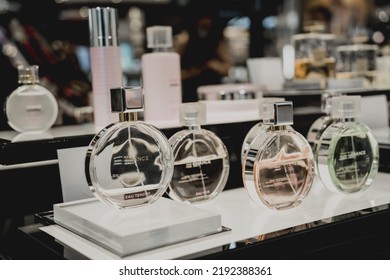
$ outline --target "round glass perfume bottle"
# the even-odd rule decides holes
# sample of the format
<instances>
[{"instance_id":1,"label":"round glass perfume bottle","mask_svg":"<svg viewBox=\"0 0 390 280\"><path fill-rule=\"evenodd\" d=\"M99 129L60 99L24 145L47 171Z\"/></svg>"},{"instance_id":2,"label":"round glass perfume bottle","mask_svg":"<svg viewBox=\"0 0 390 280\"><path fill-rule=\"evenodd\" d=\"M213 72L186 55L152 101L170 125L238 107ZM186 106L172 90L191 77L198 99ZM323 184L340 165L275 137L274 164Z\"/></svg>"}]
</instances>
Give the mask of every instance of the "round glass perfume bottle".
<instances>
[{"instance_id":1,"label":"round glass perfume bottle","mask_svg":"<svg viewBox=\"0 0 390 280\"><path fill-rule=\"evenodd\" d=\"M260 121L251 128L247 133L243 141L241 151L241 159L245 162L245 157L248 150L250 144L257 135L269 129L271 125L270 124L270 120L273 119L274 111L273 113L274 107L273 103L277 102L284 101L284 98L279 98L266 97L258 99L259 103L259 117Z\"/></svg>"},{"instance_id":2,"label":"round glass perfume bottle","mask_svg":"<svg viewBox=\"0 0 390 280\"><path fill-rule=\"evenodd\" d=\"M332 97L332 108L331 117L337 120L327 128L323 133L318 143L315 154L317 173L325 186L332 191L347 193L353 193L365 190L371 185L378 171L379 163L379 148L376 140L369 127L358 120L360 116L361 97L349 95L347 96Z\"/></svg>"},{"instance_id":3,"label":"round glass perfume bottle","mask_svg":"<svg viewBox=\"0 0 390 280\"><path fill-rule=\"evenodd\" d=\"M311 146L314 153L316 152L316 147L319 140L323 132L328 126L334 122L334 119L330 116L332 105L332 97L342 95L338 92L326 92L322 93L321 100L321 111L325 114L313 122L309 129L306 137L308 141Z\"/></svg>"},{"instance_id":4,"label":"round glass perfume bottle","mask_svg":"<svg viewBox=\"0 0 390 280\"><path fill-rule=\"evenodd\" d=\"M8 96L5 105L5 111L10 127L19 132L39 132L46 131L54 125L58 115L58 105L55 97L48 89L39 84L38 65L27 66L27 67L20 65L18 68L18 81L21 85Z\"/></svg>"},{"instance_id":5,"label":"round glass perfume bottle","mask_svg":"<svg viewBox=\"0 0 390 280\"><path fill-rule=\"evenodd\" d=\"M155 127L145 122L137 120L137 113L143 111L143 99L141 87L123 87L111 89L111 102L112 112L119 112L119 122L109 125L96 134L88 148L85 161L86 177L91 190L97 198L106 203L120 209L134 207L153 203L164 194L172 177L173 171L173 157L172 150L166 136Z\"/></svg>"},{"instance_id":6,"label":"round glass perfume bottle","mask_svg":"<svg viewBox=\"0 0 390 280\"><path fill-rule=\"evenodd\" d=\"M172 135L169 140L174 154L174 173L169 188L168 194L172 199L188 203L195 203L210 200L214 198L223 191L228 178L230 166L228 151L221 139L211 131L201 128L201 124L205 122L206 116L205 104L196 102L182 103L180 109L180 121L186 128Z\"/></svg>"},{"instance_id":7,"label":"round glass perfume bottle","mask_svg":"<svg viewBox=\"0 0 390 280\"><path fill-rule=\"evenodd\" d=\"M245 188L250 197L257 205L264 206L277 210L281 210L295 207L300 205L311 189L314 177L314 160L313 153L309 144L305 138L298 131L287 129L287 126L293 124L293 113L292 102L287 101L274 103L274 116L270 123L270 129L260 134L251 142L243 167L243 179Z\"/></svg>"}]
</instances>

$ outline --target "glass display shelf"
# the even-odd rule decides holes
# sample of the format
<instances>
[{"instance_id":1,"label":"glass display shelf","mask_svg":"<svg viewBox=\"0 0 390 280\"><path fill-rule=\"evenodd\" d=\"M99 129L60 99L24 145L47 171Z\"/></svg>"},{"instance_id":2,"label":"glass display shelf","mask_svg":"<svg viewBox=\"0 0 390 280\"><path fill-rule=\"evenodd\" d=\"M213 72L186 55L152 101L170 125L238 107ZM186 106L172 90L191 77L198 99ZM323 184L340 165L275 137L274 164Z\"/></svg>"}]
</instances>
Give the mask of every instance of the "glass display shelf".
<instances>
[{"instance_id":1,"label":"glass display shelf","mask_svg":"<svg viewBox=\"0 0 390 280\"><path fill-rule=\"evenodd\" d=\"M261 207L251 202L243 187L224 191L215 200L195 206L220 213L223 226L231 230L221 235L216 234L203 239L201 238L121 257L78 235L54 223L52 212L36 214L36 224L18 228L16 244L22 250L17 250L24 258L93 259L381 259L390 257L390 246L387 241L390 230L383 226L390 215L390 174L379 172L373 185L364 192L352 195L329 192L317 178L310 193L302 204L295 208L279 211ZM35 248L33 253L29 248Z\"/></svg>"}]
</instances>

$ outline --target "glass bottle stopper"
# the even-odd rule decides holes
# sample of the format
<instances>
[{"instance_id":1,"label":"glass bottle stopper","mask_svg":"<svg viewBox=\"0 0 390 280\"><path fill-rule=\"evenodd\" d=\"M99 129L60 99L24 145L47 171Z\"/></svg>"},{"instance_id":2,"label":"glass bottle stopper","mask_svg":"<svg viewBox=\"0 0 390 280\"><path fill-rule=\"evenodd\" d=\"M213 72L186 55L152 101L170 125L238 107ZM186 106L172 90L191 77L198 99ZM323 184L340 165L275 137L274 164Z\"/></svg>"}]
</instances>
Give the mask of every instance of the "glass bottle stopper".
<instances>
[{"instance_id":1,"label":"glass bottle stopper","mask_svg":"<svg viewBox=\"0 0 390 280\"><path fill-rule=\"evenodd\" d=\"M184 126L197 126L206 123L206 106L204 103L196 102L191 102L187 103L182 103L180 106L180 124Z\"/></svg>"},{"instance_id":2,"label":"glass bottle stopper","mask_svg":"<svg viewBox=\"0 0 390 280\"><path fill-rule=\"evenodd\" d=\"M113 113L118 112L120 121L137 120L137 113L142 112L144 107L143 100L142 87L121 87L117 88L110 89L111 99L111 110Z\"/></svg>"},{"instance_id":3,"label":"glass bottle stopper","mask_svg":"<svg viewBox=\"0 0 390 280\"><path fill-rule=\"evenodd\" d=\"M18 68L18 78L19 78L18 82L22 84L35 84L39 83L39 76L38 71L39 67L37 65L27 66L19 65Z\"/></svg>"},{"instance_id":4,"label":"glass bottle stopper","mask_svg":"<svg viewBox=\"0 0 390 280\"><path fill-rule=\"evenodd\" d=\"M350 95L346 96L337 96L332 98L332 110L331 114L332 118L337 119L352 119L360 117L361 113L361 96L355 95Z\"/></svg>"},{"instance_id":5,"label":"glass bottle stopper","mask_svg":"<svg viewBox=\"0 0 390 280\"><path fill-rule=\"evenodd\" d=\"M322 93L321 98L321 111L326 114L328 115L331 113L332 105L332 97L339 96L343 95L339 92L333 91L331 92L326 92Z\"/></svg>"},{"instance_id":6,"label":"glass bottle stopper","mask_svg":"<svg viewBox=\"0 0 390 280\"><path fill-rule=\"evenodd\" d=\"M153 49L164 49L172 47L173 43L172 42L172 27L170 26L151 26L146 29L147 35L147 47Z\"/></svg>"}]
</instances>

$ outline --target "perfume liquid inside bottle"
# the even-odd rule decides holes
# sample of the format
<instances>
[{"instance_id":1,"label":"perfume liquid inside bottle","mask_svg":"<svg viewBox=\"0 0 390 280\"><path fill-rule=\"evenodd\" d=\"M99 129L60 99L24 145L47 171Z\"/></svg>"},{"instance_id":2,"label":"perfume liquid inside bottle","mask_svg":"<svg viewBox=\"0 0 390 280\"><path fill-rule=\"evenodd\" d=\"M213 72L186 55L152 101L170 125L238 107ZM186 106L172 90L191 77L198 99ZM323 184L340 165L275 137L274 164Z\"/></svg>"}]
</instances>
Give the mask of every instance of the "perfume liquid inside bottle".
<instances>
[{"instance_id":1,"label":"perfume liquid inside bottle","mask_svg":"<svg viewBox=\"0 0 390 280\"><path fill-rule=\"evenodd\" d=\"M371 185L378 171L379 163L379 149L377 141L368 126L358 121L360 114L360 96L341 96L339 97L334 97L332 103L332 117L338 120L324 131L319 142L316 153L317 171L324 185L332 191L347 193L353 193L365 190Z\"/></svg>"},{"instance_id":2,"label":"perfume liquid inside bottle","mask_svg":"<svg viewBox=\"0 0 390 280\"><path fill-rule=\"evenodd\" d=\"M53 94L46 88L39 84L38 67L37 65L27 66L28 67L20 66L18 67L19 75L19 83L22 84L9 95L5 104L5 111L10 127L15 130L21 132L39 132L46 131L54 125L58 115L58 107L57 102Z\"/></svg>"},{"instance_id":3,"label":"perfume liquid inside bottle","mask_svg":"<svg viewBox=\"0 0 390 280\"><path fill-rule=\"evenodd\" d=\"M181 122L188 128L174 134L169 140L171 144L174 155L174 173L169 188L169 196L175 200L190 203L194 203L213 199L224 189L229 173L229 161L228 152L222 141L213 132L201 128L200 125L205 119L205 105L201 103L182 103L180 110L180 115Z\"/></svg>"},{"instance_id":4,"label":"perfume liquid inside bottle","mask_svg":"<svg viewBox=\"0 0 390 280\"><path fill-rule=\"evenodd\" d=\"M143 109L141 88L133 88L123 87L111 90L112 112L119 112L121 121L108 126L99 132L91 142L86 158L86 176L92 192L102 201L119 208L126 208L154 203L165 192L173 172L173 160L172 151L167 138L155 127L147 123L137 120L137 113Z\"/></svg>"},{"instance_id":5,"label":"perfume liquid inside bottle","mask_svg":"<svg viewBox=\"0 0 390 280\"><path fill-rule=\"evenodd\" d=\"M296 131L287 129L286 125L292 125L292 102L275 102L275 117L271 124L270 130L257 136L250 145L243 169L244 186L251 199L256 203L260 205L265 205L270 208L278 210L291 208L299 205L310 191L314 176L314 160L312 151L310 146L304 137Z\"/></svg>"}]
</instances>

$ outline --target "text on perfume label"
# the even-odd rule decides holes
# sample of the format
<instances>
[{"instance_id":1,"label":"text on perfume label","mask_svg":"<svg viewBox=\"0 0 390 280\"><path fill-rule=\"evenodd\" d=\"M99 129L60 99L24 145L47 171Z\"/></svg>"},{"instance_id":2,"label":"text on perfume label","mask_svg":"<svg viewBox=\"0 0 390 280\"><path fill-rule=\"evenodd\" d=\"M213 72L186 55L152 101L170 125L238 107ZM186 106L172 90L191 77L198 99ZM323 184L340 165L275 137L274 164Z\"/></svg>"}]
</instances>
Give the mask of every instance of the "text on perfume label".
<instances>
[{"instance_id":1,"label":"text on perfume label","mask_svg":"<svg viewBox=\"0 0 390 280\"><path fill-rule=\"evenodd\" d=\"M39 105L27 105L26 108L26 112L38 112L42 111L42 106L38 104Z\"/></svg>"},{"instance_id":2,"label":"text on perfume label","mask_svg":"<svg viewBox=\"0 0 390 280\"><path fill-rule=\"evenodd\" d=\"M358 156L364 156L366 155L366 151L364 150L360 151L353 151L340 154L339 159L341 161L349 159L353 159L357 157Z\"/></svg>"},{"instance_id":3,"label":"text on perfume label","mask_svg":"<svg viewBox=\"0 0 390 280\"><path fill-rule=\"evenodd\" d=\"M151 193L150 191L146 191L142 192L126 194L124 196L124 200L136 199L148 197L152 194Z\"/></svg>"},{"instance_id":4,"label":"text on perfume label","mask_svg":"<svg viewBox=\"0 0 390 280\"><path fill-rule=\"evenodd\" d=\"M113 164L116 165L128 165L133 164L136 162L144 162L149 161L149 156L138 156L134 157L122 156L116 156L113 161Z\"/></svg>"},{"instance_id":5,"label":"text on perfume label","mask_svg":"<svg viewBox=\"0 0 390 280\"><path fill-rule=\"evenodd\" d=\"M186 164L186 168L189 168L198 167L202 165L206 165L211 164L211 160L200 160L202 161L197 161L188 163Z\"/></svg>"}]
</instances>

